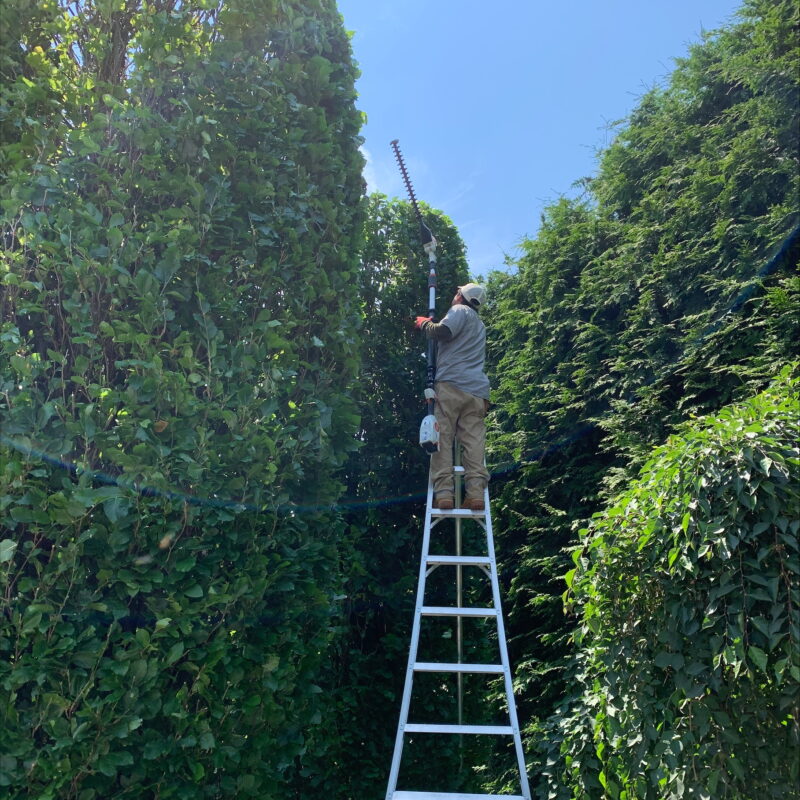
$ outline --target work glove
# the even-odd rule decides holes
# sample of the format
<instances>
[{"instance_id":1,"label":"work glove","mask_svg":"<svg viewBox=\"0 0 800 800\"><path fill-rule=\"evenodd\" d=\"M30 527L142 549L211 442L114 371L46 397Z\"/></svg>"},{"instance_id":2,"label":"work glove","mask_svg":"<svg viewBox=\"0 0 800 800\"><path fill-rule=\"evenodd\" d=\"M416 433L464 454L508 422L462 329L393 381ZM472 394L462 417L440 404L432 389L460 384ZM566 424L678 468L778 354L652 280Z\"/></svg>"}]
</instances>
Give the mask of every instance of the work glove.
<instances>
[{"instance_id":1,"label":"work glove","mask_svg":"<svg viewBox=\"0 0 800 800\"><path fill-rule=\"evenodd\" d=\"M415 323L415 328L419 330L423 327L424 323L432 321L432 317L428 316L417 316Z\"/></svg>"}]
</instances>

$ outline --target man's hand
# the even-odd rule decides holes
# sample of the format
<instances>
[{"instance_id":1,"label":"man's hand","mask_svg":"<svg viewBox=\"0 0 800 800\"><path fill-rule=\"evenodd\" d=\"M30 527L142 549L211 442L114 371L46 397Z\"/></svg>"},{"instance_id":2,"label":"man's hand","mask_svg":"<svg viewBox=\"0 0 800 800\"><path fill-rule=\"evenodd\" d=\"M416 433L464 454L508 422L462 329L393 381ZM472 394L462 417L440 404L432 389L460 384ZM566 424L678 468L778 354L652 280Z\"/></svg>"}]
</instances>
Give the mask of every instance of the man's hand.
<instances>
[{"instance_id":1,"label":"man's hand","mask_svg":"<svg viewBox=\"0 0 800 800\"><path fill-rule=\"evenodd\" d=\"M420 330L425 322L432 321L432 317L428 316L417 316L415 323L415 328Z\"/></svg>"}]
</instances>

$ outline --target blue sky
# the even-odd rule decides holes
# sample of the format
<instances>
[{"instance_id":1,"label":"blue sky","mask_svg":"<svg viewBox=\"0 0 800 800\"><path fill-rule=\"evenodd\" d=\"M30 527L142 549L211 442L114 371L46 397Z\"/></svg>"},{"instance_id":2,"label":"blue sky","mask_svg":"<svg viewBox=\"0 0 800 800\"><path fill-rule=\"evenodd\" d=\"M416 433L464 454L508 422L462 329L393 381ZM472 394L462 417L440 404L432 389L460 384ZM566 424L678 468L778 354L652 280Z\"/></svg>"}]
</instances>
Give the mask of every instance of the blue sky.
<instances>
[{"instance_id":1,"label":"blue sky","mask_svg":"<svg viewBox=\"0 0 800 800\"><path fill-rule=\"evenodd\" d=\"M536 235L542 210L563 195L575 196L574 182L595 172L597 152L614 138L610 125L630 113L646 90L665 83L679 58L706 32L731 22L740 3L734 0L531 0L337 0L362 73L357 85L360 108L369 119L362 132L367 165L364 173L370 190L406 198L389 142L398 137L418 198L445 212L457 226L467 246L471 271L478 276L504 267L504 254L513 255L521 238Z\"/></svg>"}]
</instances>

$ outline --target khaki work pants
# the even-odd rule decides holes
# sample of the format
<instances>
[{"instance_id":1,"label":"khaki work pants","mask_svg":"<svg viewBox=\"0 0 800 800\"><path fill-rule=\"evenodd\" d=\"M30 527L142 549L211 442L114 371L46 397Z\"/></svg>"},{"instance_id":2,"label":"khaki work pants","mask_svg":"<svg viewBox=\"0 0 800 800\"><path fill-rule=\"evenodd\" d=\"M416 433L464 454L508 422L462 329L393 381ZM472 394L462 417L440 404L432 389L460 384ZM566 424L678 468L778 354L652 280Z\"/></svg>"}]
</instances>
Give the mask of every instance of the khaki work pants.
<instances>
[{"instance_id":1,"label":"khaki work pants","mask_svg":"<svg viewBox=\"0 0 800 800\"><path fill-rule=\"evenodd\" d=\"M488 484L489 474L484 464L485 448L485 424L486 404L483 399L460 390L452 383L443 381L435 383L436 401L435 414L439 427L439 450L431 455L431 470L434 490L438 498L454 496L453 458L453 444L455 439L462 445L462 459L465 470L466 497L483 499L483 493Z\"/></svg>"}]
</instances>

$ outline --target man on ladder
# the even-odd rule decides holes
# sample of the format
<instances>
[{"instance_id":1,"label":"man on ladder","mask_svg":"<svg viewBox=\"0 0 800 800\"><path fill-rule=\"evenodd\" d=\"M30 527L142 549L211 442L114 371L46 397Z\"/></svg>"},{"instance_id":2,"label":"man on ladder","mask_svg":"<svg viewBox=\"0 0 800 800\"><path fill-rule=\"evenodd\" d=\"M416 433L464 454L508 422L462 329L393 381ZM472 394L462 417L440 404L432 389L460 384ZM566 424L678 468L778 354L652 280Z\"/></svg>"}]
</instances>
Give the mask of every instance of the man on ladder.
<instances>
[{"instance_id":1,"label":"man on ladder","mask_svg":"<svg viewBox=\"0 0 800 800\"><path fill-rule=\"evenodd\" d=\"M489 407L490 383L484 371L486 332L478 311L486 303L486 290L478 284L470 283L458 288L448 312L438 324L429 317L421 316L416 317L416 327L437 343L435 395L436 399L435 414L439 430L439 448L431 455L431 472L435 495L435 506L442 511L454 509L453 439L461 443L466 492L463 508L476 511L484 510L484 492L489 482L489 474L484 463L485 439L485 416Z\"/></svg>"},{"instance_id":2,"label":"man on ladder","mask_svg":"<svg viewBox=\"0 0 800 800\"><path fill-rule=\"evenodd\" d=\"M531 800L505 636L488 493L489 475L484 465L485 417L488 408L489 382L484 372L485 352L485 328L477 313L486 303L486 290L473 282L460 286L445 317L436 324L436 239L423 220L397 141L392 144L420 228L421 242L428 259L428 316L417 317L416 326L428 335L425 399L428 410L421 423L419 443L431 456L414 619L396 737L385 800ZM522 794L507 795L397 790L405 737L420 734L512 736ZM409 721L414 678L417 673L455 674L458 679L458 725L445 721ZM503 676L508 724L492 725L466 723L462 717L463 676L474 675ZM421 626L433 617L456 620L457 661L426 661L419 658ZM499 657L495 663L470 663L464 661L462 625L464 618L494 620ZM455 605L429 605L426 601L427 576L439 568L455 570ZM462 574L465 569L477 570L490 580L492 606L465 605ZM455 553L431 553L431 533L439 523L455 523ZM485 553L465 554L462 549L461 524L469 521L485 533ZM466 496L462 509L455 509L455 487L464 477ZM462 446L464 466L453 466L453 442L457 439Z\"/></svg>"}]
</instances>

